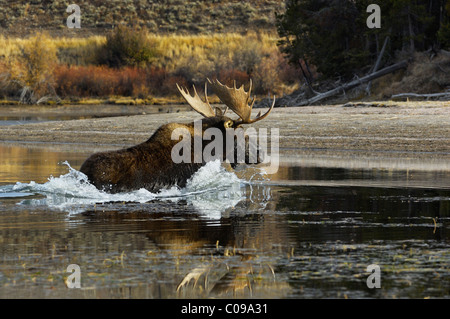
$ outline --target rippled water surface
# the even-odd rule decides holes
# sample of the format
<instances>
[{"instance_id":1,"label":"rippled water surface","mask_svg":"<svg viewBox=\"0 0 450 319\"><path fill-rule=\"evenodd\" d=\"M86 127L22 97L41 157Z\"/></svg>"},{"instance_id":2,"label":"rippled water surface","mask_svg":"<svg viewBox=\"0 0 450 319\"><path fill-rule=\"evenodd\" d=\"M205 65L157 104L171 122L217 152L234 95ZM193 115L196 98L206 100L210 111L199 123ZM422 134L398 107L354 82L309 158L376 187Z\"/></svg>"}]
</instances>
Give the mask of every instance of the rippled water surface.
<instances>
[{"instance_id":1,"label":"rippled water surface","mask_svg":"<svg viewBox=\"0 0 450 319\"><path fill-rule=\"evenodd\" d=\"M281 166L277 174L267 176L258 168L241 167L235 172L229 171L218 163L210 163L195 175L185 189L174 188L155 194L142 190L129 193L111 195L95 190L77 170L91 151L17 146L2 144L0 148L0 298L68 298L205 298L209 297L242 298L446 298L450 297L450 235L450 172L437 169L425 171L344 169L293 165ZM80 288L69 289L66 282L70 274L66 269L71 263L80 266ZM374 263L380 267L380 288L368 288L367 279L372 274L366 268Z\"/></svg>"}]
</instances>

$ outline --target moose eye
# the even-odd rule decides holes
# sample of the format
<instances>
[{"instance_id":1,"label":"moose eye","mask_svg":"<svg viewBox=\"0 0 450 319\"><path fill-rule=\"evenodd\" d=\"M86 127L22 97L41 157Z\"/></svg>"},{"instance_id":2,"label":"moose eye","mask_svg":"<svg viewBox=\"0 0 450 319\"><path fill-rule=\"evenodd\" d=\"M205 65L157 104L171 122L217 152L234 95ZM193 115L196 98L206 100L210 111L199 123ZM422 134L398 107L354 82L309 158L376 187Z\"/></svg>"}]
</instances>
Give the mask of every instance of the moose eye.
<instances>
[{"instance_id":1,"label":"moose eye","mask_svg":"<svg viewBox=\"0 0 450 319\"><path fill-rule=\"evenodd\" d=\"M225 122L224 125L225 128L232 128L234 123L232 122L234 121L229 120Z\"/></svg>"}]
</instances>

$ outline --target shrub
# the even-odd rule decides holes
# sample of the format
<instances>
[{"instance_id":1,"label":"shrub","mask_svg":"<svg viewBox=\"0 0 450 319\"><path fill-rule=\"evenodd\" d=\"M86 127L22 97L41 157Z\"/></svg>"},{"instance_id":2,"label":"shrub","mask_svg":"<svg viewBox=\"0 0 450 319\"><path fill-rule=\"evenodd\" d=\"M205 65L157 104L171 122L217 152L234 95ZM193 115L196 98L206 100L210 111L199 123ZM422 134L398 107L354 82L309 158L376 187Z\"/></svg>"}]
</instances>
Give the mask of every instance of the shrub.
<instances>
[{"instance_id":1,"label":"shrub","mask_svg":"<svg viewBox=\"0 0 450 319\"><path fill-rule=\"evenodd\" d=\"M19 89L18 85L11 80L10 68L7 62L5 61L0 61L0 96L4 98L9 97L7 96L12 96L17 93L18 89Z\"/></svg>"},{"instance_id":2,"label":"shrub","mask_svg":"<svg viewBox=\"0 0 450 319\"><path fill-rule=\"evenodd\" d=\"M125 67L120 69L112 68L105 66L58 66L54 72L56 92L63 97L107 97L113 95L136 97L144 98L151 94L156 96L177 94L176 83L186 86L188 83L184 78L174 75L168 75L164 69L158 68L145 68Z\"/></svg>"},{"instance_id":3,"label":"shrub","mask_svg":"<svg viewBox=\"0 0 450 319\"><path fill-rule=\"evenodd\" d=\"M248 73L239 70L233 69L229 69L225 70L221 70L218 75L217 78L220 82L229 86L231 86L235 83L233 82L236 81L236 86L240 88L240 85L247 85L250 79Z\"/></svg>"},{"instance_id":4,"label":"shrub","mask_svg":"<svg viewBox=\"0 0 450 319\"><path fill-rule=\"evenodd\" d=\"M177 84L183 87L188 87L189 85L188 81L183 77L174 75L173 76L169 76L165 78L161 86L159 91L160 92L155 95L179 95L178 88L177 90L176 84Z\"/></svg>"},{"instance_id":5,"label":"shrub","mask_svg":"<svg viewBox=\"0 0 450 319\"><path fill-rule=\"evenodd\" d=\"M426 53L415 53L414 58L403 75L400 80L392 83L387 87L378 88L378 92L382 91L382 98L390 98L393 94L406 93L440 93L450 88L450 78L447 73L447 71L450 67L450 58L444 54L438 54L431 62ZM383 81L387 83L387 79L380 78L379 83Z\"/></svg>"},{"instance_id":6,"label":"shrub","mask_svg":"<svg viewBox=\"0 0 450 319\"><path fill-rule=\"evenodd\" d=\"M106 96L114 94L118 84L118 78L115 73L114 70L103 66L74 66L70 67L66 66L58 66L55 70L55 75L56 89L57 93L64 97L69 96L77 96L81 97L94 96Z\"/></svg>"},{"instance_id":7,"label":"shrub","mask_svg":"<svg viewBox=\"0 0 450 319\"><path fill-rule=\"evenodd\" d=\"M133 96L143 98L149 95L149 91L147 83L147 75L144 69L140 69L132 67L128 67L121 69L118 75L118 86L116 92L117 95L128 96Z\"/></svg>"},{"instance_id":8,"label":"shrub","mask_svg":"<svg viewBox=\"0 0 450 319\"><path fill-rule=\"evenodd\" d=\"M255 39L249 38L240 49L233 51L233 67L239 70L246 72L251 77L256 67L261 61L264 54L264 50L262 42Z\"/></svg>"},{"instance_id":9,"label":"shrub","mask_svg":"<svg viewBox=\"0 0 450 319\"><path fill-rule=\"evenodd\" d=\"M44 100L49 96L55 96L53 85L53 71L57 63L56 49L51 40L46 34L40 33L27 41L20 47L18 55L10 58L7 63L9 64L9 80L21 89L20 101L24 103L37 103Z\"/></svg>"},{"instance_id":10,"label":"shrub","mask_svg":"<svg viewBox=\"0 0 450 319\"><path fill-rule=\"evenodd\" d=\"M147 31L136 28L137 27L131 28L119 25L107 36L106 42L99 50L97 56L98 63L118 68L125 66L132 66L137 67L146 65L154 59L156 55L156 51L147 36Z\"/></svg>"},{"instance_id":11,"label":"shrub","mask_svg":"<svg viewBox=\"0 0 450 319\"><path fill-rule=\"evenodd\" d=\"M272 93L280 96L286 93L289 94L296 83L299 83L301 78L300 71L291 64L289 64L287 60L279 50L274 49L268 55L263 57L260 62L255 67L252 78L255 84L255 93L262 94Z\"/></svg>"},{"instance_id":12,"label":"shrub","mask_svg":"<svg viewBox=\"0 0 450 319\"><path fill-rule=\"evenodd\" d=\"M105 63L101 66L89 64L94 62L90 57L95 50L104 52L107 42L105 37L96 36L85 39L79 38L54 38L49 41L43 36L44 40L36 52L32 50L26 52L41 56L42 60L33 60L32 65L49 63L49 68L30 68L31 71L42 70L36 74L45 74L46 83L54 84L57 93L64 97L106 97L112 95L120 95L145 98L149 95L162 96L179 96L175 83L192 88L193 83L201 91L207 77L211 79L215 78L231 86L236 79L237 85L247 84L251 77L254 84L254 93L260 95L272 92L279 96L281 91L286 92L287 85L291 85L299 79L298 73L278 51L275 39L265 34L252 34L242 35L230 33L224 34L193 36L170 35L166 36L156 35L148 36L149 45L158 55L157 60L148 65L112 67ZM25 85L25 62L18 63L22 48L37 47L34 39L12 39L0 37L0 55L6 56L0 63L0 95L7 96L14 94ZM59 53L59 65L56 65L54 51ZM18 78L24 79L20 87Z\"/></svg>"}]
</instances>

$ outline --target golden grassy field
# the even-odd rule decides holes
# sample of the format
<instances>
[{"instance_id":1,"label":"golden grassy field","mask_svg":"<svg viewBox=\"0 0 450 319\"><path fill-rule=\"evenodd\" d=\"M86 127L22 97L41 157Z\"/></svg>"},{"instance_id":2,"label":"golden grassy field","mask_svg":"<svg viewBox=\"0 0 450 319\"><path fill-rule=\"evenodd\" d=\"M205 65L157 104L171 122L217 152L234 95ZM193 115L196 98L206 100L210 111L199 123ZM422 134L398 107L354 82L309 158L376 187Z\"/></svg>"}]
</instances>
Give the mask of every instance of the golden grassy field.
<instances>
[{"instance_id":1,"label":"golden grassy field","mask_svg":"<svg viewBox=\"0 0 450 319\"><path fill-rule=\"evenodd\" d=\"M202 84L207 77L216 77L227 83L236 78L238 83L247 83L251 77L257 94L288 94L298 87L299 79L298 71L288 63L277 47L277 35L249 32L247 34L229 33L193 35L184 35L174 34L160 35L148 33L147 39L151 45L154 55L153 60L144 67L129 67L113 68L98 64L99 49L106 43L106 36L96 35L84 38L52 37L45 33L26 38L0 36L0 72L2 76L0 84L0 96L10 100L14 92L26 86L34 89L37 98L53 93L49 86L53 88L56 94L63 100L78 101L82 98L121 96L138 97L145 103L156 97L177 95L175 82L183 85Z\"/></svg>"},{"instance_id":2,"label":"golden grassy field","mask_svg":"<svg viewBox=\"0 0 450 319\"><path fill-rule=\"evenodd\" d=\"M206 78L216 78L230 85L234 79L239 84L247 84L252 78L255 95L261 99L270 95L282 96L293 92L300 87L302 78L298 70L287 62L287 58L281 54L277 44L278 38L276 34L251 32L243 33L218 33L195 35L146 33L146 40L151 48L153 56L149 62L143 65L113 67L99 63L99 57L107 40L107 36L97 35L82 38L49 36L46 32L25 38L0 35L0 104L34 103L135 104L158 104L177 103L182 101L175 84L191 87L195 84L201 92ZM447 71L450 64L450 57L441 53L432 60L426 57L426 53L416 53L412 58L408 69L384 76L373 81L371 96L366 98L381 100L389 99L393 94L404 93L430 93L439 92L450 86L450 78Z\"/></svg>"},{"instance_id":3,"label":"golden grassy field","mask_svg":"<svg viewBox=\"0 0 450 319\"><path fill-rule=\"evenodd\" d=\"M179 62L180 57L195 56L199 59L207 60L212 58L210 54L218 53L219 50L227 50L230 58L234 52L251 47L258 46L266 53L277 49L276 43L278 39L277 36L265 33L249 33L245 35L237 33L218 33L214 34L188 35L169 34L165 35L153 34L148 35L149 40L154 44L155 48L160 54L160 59L156 65L161 67L163 66L174 69ZM98 47L106 41L106 36L96 35L84 38L62 37L51 37L45 34L24 38L0 36L0 56L4 59L12 58L20 53L20 49L30 45L36 38L40 36L40 40L47 48L60 52L59 59L59 63L66 64L87 65L93 63L92 56ZM166 65L162 64L166 61L170 61L173 63Z\"/></svg>"}]
</instances>

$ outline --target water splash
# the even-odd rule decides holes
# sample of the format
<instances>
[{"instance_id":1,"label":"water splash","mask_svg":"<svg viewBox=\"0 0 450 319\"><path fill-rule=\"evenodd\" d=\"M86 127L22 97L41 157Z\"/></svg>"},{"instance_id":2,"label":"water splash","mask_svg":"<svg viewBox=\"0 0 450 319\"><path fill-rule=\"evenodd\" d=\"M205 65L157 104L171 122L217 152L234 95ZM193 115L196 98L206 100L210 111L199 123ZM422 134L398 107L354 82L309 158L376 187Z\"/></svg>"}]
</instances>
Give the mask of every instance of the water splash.
<instances>
[{"instance_id":1,"label":"water splash","mask_svg":"<svg viewBox=\"0 0 450 319\"><path fill-rule=\"evenodd\" d=\"M86 175L70 166L68 162L62 163L69 168L69 173L56 177L51 176L46 183L41 184L33 181L26 183L17 182L12 188L11 192L28 194L33 193L43 194L46 198L38 199L26 199L20 202L21 205L44 206L54 209L64 210L70 213L77 213L85 210L87 206L115 202L127 202L144 203L155 200L176 202L182 199L195 206L201 213L210 218L219 218L221 212L235 205L244 198L244 193L242 188L244 181L238 178L234 173L226 171L218 160L209 162L193 175L188 181L186 187L182 188L176 186L154 193L144 189L128 192L112 194L97 189L94 185L90 184Z\"/></svg>"}]
</instances>

